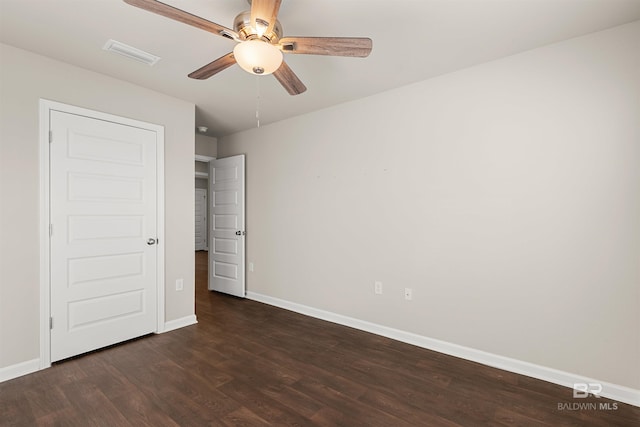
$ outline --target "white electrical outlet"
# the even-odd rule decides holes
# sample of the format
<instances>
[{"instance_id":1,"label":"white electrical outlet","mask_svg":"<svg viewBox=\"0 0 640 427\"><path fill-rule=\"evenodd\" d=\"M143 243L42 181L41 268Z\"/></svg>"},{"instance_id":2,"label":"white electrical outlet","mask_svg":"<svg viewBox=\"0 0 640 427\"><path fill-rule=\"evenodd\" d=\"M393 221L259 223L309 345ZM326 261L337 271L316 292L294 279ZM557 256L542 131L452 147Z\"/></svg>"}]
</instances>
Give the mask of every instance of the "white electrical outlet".
<instances>
[{"instance_id":1,"label":"white electrical outlet","mask_svg":"<svg viewBox=\"0 0 640 427\"><path fill-rule=\"evenodd\" d=\"M383 293L382 282L380 281L375 281L374 284L374 290L375 294L381 294Z\"/></svg>"},{"instance_id":2,"label":"white electrical outlet","mask_svg":"<svg viewBox=\"0 0 640 427\"><path fill-rule=\"evenodd\" d=\"M176 291L182 291L184 286L184 281L181 277L181 279L177 279L175 283Z\"/></svg>"},{"instance_id":3,"label":"white electrical outlet","mask_svg":"<svg viewBox=\"0 0 640 427\"><path fill-rule=\"evenodd\" d=\"M405 288L404 297L405 295L405 300L412 300L412 289L410 288Z\"/></svg>"},{"instance_id":4,"label":"white electrical outlet","mask_svg":"<svg viewBox=\"0 0 640 427\"><path fill-rule=\"evenodd\" d=\"M249 262L249 270L250 272L254 272L254 264L253 262Z\"/></svg>"}]
</instances>

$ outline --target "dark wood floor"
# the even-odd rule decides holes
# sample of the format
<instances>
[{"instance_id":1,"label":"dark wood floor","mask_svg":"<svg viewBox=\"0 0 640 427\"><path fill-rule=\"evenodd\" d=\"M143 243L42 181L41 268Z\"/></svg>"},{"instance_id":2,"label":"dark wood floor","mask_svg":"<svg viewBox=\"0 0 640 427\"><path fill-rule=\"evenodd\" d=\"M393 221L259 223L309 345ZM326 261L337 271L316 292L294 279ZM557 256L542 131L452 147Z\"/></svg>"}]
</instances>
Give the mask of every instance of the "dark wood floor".
<instances>
[{"instance_id":1,"label":"dark wood floor","mask_svg":"<svg viewBox=\"0 0 640 427\"><path fill-rule=\"evenodd\" d=\"M514 426L639 426L640 409L606 399L573 399L570 389L466 361L254 302L206 291L206 253L197 253L197 325L164 334L145 337L56 364L52 368L0 384L0 426L58 425L63 426L313 426ZM596 404L598 409L572 410L577 403ZM600 403L608 404L611 410L600 409Z\"/></svg>"}]
</instances>

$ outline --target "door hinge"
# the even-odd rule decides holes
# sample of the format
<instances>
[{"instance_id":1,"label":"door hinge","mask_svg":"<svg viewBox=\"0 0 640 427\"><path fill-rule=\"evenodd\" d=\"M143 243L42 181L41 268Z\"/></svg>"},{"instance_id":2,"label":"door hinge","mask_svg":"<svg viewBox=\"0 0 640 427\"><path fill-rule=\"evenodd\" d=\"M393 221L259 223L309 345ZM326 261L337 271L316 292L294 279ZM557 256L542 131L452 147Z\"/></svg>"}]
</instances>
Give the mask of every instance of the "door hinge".
<instances>
[{"instance_id":1,"label":"door hinge","mask_svg":"<svg viewBox=\"0 0 640 427\"><path fill-rule=\"evenodd\" d=\"M53 328L53 319L54 318L50 317L50 330L54 329Z\"/></svg>"},{"instance_id":2,"label":"door hinge","mask_svg":"<svg viewBox=\"0 0 640 427\"><path fill-rule=\"evenodd\" d=\"M50 129L49 134L49 143L52 143L53 141L53 133Z\"/></svg>"}]
</instances>

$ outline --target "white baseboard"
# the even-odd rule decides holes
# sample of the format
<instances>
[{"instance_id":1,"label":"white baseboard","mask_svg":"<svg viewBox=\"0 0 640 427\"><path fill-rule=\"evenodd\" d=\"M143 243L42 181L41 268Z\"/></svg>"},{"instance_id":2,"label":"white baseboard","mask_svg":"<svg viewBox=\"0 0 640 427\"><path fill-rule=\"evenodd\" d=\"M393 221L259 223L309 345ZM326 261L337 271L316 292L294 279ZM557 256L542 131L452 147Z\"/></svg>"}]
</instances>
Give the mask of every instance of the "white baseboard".
<instances>
[{"instance_id":1,"label":"white baseboard","mask_svg":"<svg viewBox=\"0 0 640 427\"><path fill-rule=\"evenodd\" d=\"M164 330L159 332L161 333L168 332L177 329L195 324L198 324L197 319L195 314L187 316L166 322L165 321Z\"/></svg>"},{"instance_id":2,"label":"white baseboard","mask_svg":"<svg viewBox=\"0 0 640 427\"><path fill-rule=\"evenodd\" d=\"M375 334L424 348L511 372L531 377L567 387L573 389L575 383L598 383L602 385L601 396L616 400L621 402L640 407L640 390L635 389L590 378L523 361L502 356L463 346L384 326L319 309L253 292L246 292L246 298L313 317ZM573 397L568 392L568 397Z\"/></svg>"},{"instance_id":3,"label":"white baseboard","mask_svg":"<svg viewBox=\"0 0 640 427\"><path fill-rule=\"evenodd\" d=\"M0 369L0 382L7 381L18 377L32 373L40 370L40 359L33 359L27 361L5 367Z\"/></svg>"}]
</instances>

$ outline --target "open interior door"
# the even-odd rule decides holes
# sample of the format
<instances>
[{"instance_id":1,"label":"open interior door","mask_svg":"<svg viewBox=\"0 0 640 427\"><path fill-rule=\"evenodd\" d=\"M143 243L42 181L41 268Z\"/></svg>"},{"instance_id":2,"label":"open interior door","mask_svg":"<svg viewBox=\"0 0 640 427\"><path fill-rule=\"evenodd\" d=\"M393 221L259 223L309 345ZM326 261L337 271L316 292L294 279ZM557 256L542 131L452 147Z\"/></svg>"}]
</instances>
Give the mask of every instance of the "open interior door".
<instances>
[{"instance_id":1,"label":"open interior door","mask_svg":"<svg viewBox=\"0 0 640 427\"><path fill-rule=\"evenodd\" d=\"M245 211L244 207L245 179L244 173L245 165L245 155L239 155L225 158L213 160L209 163L210 220L211 244L209 251L209 290L222 292L241 297L245 297Z\"/></svg>"}]
</instances>

